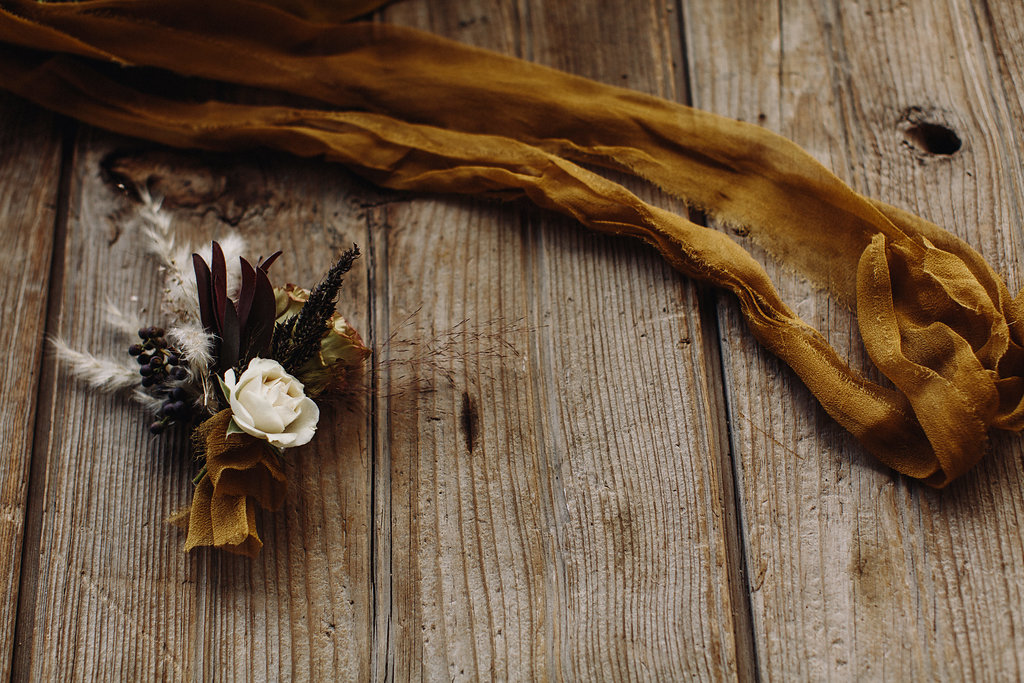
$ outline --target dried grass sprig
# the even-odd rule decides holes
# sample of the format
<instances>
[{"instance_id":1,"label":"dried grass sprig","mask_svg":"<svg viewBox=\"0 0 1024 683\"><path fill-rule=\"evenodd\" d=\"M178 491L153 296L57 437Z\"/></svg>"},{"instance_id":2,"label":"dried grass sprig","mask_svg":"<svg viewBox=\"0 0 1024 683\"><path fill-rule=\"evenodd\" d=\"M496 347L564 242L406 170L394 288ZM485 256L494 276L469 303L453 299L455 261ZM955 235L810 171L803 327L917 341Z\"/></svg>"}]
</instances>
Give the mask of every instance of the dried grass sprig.
<instances>
[{"instance_id":1,"label":"dried grass sprig","mask_svg":"<svg viewBox=\"0 0 1024 683\"><path fill-rule=\"evenodd\" d=\"M108 298L105 302L104 309L106 322L115 330L129 336L134 336L139 329L145 325L137 314L126 312L122 310Z\"/></svg>"},{"instance_id":2,"label":"dried grass sprig","mask_svg":"<svg viewBox=\"0 0 1024 683\"><path fill-rule=\"evenodd\" d=\"M132 393L132 398L138 403L147 411L155 415L166 400L162 397L153 395L140 388L135 388Z\"/></svg>"},{"instance_id":3,"label":"dried grass sprig","mask_svg":"<svg viewBox=\"0 0 1024 683\"><path fill-rule=\"evenodd\" d=\"M146 250L158 260L165 274L164 303L165 311L177 321L183 323L199 319L197 291L191 256L194 250L190 244L179 245L174 233L171 216L162 208L162 200L152 196L147 187L137 186L137 191L141 204L139 216L142 222L142 233L147 240ZM240 235L232 231L219 240L229 267L227 274L227 287L229 292L237 291L240 280L240 274L236 264L246 249L246 240ZM199 250L209 258L210 247L204 250Z\"/></svg>"},{"instance_id":4,"label":"dried grass sprig","mask_svg":"<svg viewBox=\"0 0 1024 683\"><path fill-rule=\"evenodd\" d=\"M307 300L298 314L276 329L272 346L275 355L288 372L293 372L314 355L320 348L320 342L327 330L328 321L334 313L338 295L343 282L343 277L350 269L360 253L356 245L343 253L321 281L311 291Z\"/></svg>"},{"instance_id":5,"label":"dried grass sprig","mask_svg":"<svg viewBox=\"0 0 1024 683\"><path fill-rule=\"evenodd\" d=\"M86 352L78 351L70 347L64 339L52 336L49 340L57 358L73 375L87 383L92 389L107 393L114 393L139 386L138 367L110 359L98 357Z\"/></svg>"},{"instance_id":6,"label":"dried grass sprig","mask_svg":"<svg viewBox=\"0 0 1024 683\"><path fill-rule=\"evenodd\" d=\"M172 219L162 208L162 200L153 196L145 186L136 186L141 205L138 216L142 222L142 233L146 240L146 250L158 260L165 275L164 307L169 314L173 315L179 320L187 320L195 317L195 285L187 267L189 250L177 245L172 229Z\"/></svg>"}]
</instances>

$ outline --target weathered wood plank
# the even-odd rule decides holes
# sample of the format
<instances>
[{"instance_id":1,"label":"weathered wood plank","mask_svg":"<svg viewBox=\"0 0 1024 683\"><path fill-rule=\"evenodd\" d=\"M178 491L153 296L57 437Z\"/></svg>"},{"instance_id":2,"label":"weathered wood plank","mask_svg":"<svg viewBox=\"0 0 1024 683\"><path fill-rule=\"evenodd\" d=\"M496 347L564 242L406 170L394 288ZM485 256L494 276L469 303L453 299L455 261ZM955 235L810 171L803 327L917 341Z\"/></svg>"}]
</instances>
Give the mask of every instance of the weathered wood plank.
<instances>
[{"instance_id":1,"label":"weathered wood plank","mask_svg":"<svg viewBox=\"0 0 1024 683\"><path fill-rule=\"evenodd\" d=\"M44 394L52 401L52 419L35 453L47 463L31 494L39 497L37 576L26 579L32 595L22 605L26 633L18 676L41 680L94 679L270 679L365 680L369 674L370 630L370 469L365 405L326 411L316 443L288 456L289 497L284 510L260 516L265 548L256 561L208 551L182 553L183 534L164 523L167 515L190 500L192 471L185 433L161 441L148 436L146 416L119 397L99 397L59 376ZM365 223L350 218L369 190L340 169L275 155L223 158L164 152L87 129L77 144L59 316L54 330L79 346L103 354L119 354L129 341L107 331L99 305L107 296L123 307L140 306L147 320L156 321L160 275L144 256L139 232L119 227L134 205L100 177L104 161L138 182L154 181L186 239L202 241L223 235L235 222L256 256L280 248L286 251L274 272L277 277L312 285L342 248L365 239ZM368 317L362 267L350 276L343 304L353 323L364 328Z\"/></svg>"},{"instance_id":2,"label":"weathered wood plank","mask_svg":"<svg viewBox=\"0 0 1024 683\"><path fill-rule=\"evenodd\" d=\"M58 187L61 174L61 132L53 117L6 94L0 98L0 241L5 247L0 253L0 304L3 324L0 328L0 394L4 398L0 431L3 456L0 460L0 648L0 677L5 679L10 675L14 644L23 539L36 413L36 400L50 281L50 266L57 220Z\"/></svg>"},{"instance_id":3,"label":"weathered wood plank","mask_svg":"<svg viewBox=\"0 0 1024 683\"><path fill-rule=\"evenodd\" d=\"M734 676L747 665L738 659L726 537L729 531L719 460L725 453L713 388L716 361L708 360L697 292L646 247L587 234L570 222L534 210L464 201L421 200L386 204L373 214L378 333L453 344L415 372L399 358L380 376L377 475L380 562L375 673L380 677L473 680L479 678L577 680ZM682 76L672 61L680 52L672 4L654 1L637 5L467 2L434 10L425 3L398 3L385 18L638 89L678 98ZM495 347L495 332L515 349Z\"/></svg>"},{"instance_id":4,"label":"weathered wood plank","mask_svg":"<svg viewBox=\"0 0 1024 683\"><path fill-rule=\"evenodd\" d=\"M325 431L291 466L292 497L285 511L261 517L267 548L256 563L204 552L187 559L162 518L189 496L183 442L152 444L140 413L53 380L44 387L49 418L36 443L30 573L23 581L20 675L47 678L550 678L741 677L749 665L729 548L727 447L720 435L714 343L696 291L643 247L593 235L533 209L373 193L337 169L259 155L227 162L139 153L135 173L190 179L195 196L173 210L191 235L207 235L236 221L259 252L282 246L289 254L276 270L307 281L324 269L332 254L305 246L364 242L368 258L350 281L350 314L382 349L367 386L374 389L366 415L338 413L338 432ZM719 315L742 506L760 672L766 678L1020 678L1021 661L1021 448L1011 438L966 482L940 495L889 475L832 424L787 370L755 345L725 299ZM862 190L931 216L963 235L1019 283L1021 168L1020 10L1002 2L973 8L956 2L787 4L687 0L685 22L696 105L770 125L795 139ZM650 92L680 98L682 75L671 63L682 52L669 7L653 0L640 6L469 3L436 11L413 1L389 9L388 18ZM57 330L100 352L121 348L99 322L98 297L133 292L154 301L158 278L138 260L139 241L112 228L108 218L131 205L98 178L99 161L123 141L89 132L78 145ZM860 367L867 367L851 316L781 269L773 270L786 296ZM908 133L914 109L958 130L965 147L947 160L920 151L927 141Z\"/></svg>"},{"instance_id":5,"label":"weathered wood plank","mask_svg":"<svg viewBox=\"0 0 1024 683\"><path fill-rule=\"evenodd\" d=\"M996 451L971 476L940 494L884 471L826 416L786 367L757 347L744 329L734 302L722 298L720 316L733 444L737 458L760 675L775 680L842 678L910 680L930 678L1015 679L1022 675L1024 600L1021 590L1022 511L1018 498L1023 482L1019 440L998 439ZM685 26L695 105L765 125L795 140L858 189L931 218L968 240L1010 275L1011 287L1019 281L1021 167L1017 145L1007 144L1021 124L1019 109L1009 116L986 27L978 23L979 10L961 2L763 2L687 0ZM769 267L784 296L860 369L869 367L851 314L779 267ZM924 139L911 130L918 117L956 130L964 146L952 155L936 154L945 138ZM1019 60L1021 42L1003 40L999 52Z\"/></svg>"}]
</instances>

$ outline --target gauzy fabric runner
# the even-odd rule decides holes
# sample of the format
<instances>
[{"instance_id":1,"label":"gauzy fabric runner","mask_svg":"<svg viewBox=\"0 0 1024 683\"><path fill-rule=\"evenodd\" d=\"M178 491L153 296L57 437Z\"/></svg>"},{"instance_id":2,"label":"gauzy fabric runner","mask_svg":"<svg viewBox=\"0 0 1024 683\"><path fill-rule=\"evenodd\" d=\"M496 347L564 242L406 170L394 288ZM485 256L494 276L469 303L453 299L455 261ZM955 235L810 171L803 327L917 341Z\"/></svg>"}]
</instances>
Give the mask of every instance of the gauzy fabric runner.
<instances>
[{"instance_id":1,"label":"gauzy fabric runner","mask_svg":"<svg viewBox=\"0 0 1024 683\"><path fill-rule=\"evenodd\" d=\"M0 86L51 109L111 130L180 147L226 150L266 147L341 162L382 187L432 192L526 197L540 206L567 214L594 230L638 237L653 245L679 272L732 291L755 338L793 368L829 413L886 465L940 488L965 472L987 451L990 428L1018 431L1024 426L1022 303L977 252L942 228L898 209L858 195L796 145L762 128L400 27L376 23L339 23L383 2L318 3L312 0L93 0L64 4L0 1ZM642 177L727 225L744 226L774 254L855 309L867 353L896 389L866 381L781 300L763 268L729 236L643 202L621 186L581 167L580 162ZM165 72L284 92L295 96L296 106L255 105L169 96L175 76Z\"/></svg>"}]
</instances>

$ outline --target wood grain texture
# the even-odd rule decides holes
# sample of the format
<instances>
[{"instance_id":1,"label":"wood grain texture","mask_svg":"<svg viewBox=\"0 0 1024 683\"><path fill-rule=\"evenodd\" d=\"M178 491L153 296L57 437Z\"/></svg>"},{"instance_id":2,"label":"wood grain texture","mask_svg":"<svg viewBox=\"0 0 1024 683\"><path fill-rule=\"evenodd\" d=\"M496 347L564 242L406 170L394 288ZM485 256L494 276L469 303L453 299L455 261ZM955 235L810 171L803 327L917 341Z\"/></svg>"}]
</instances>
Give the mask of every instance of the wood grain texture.
<instances>
[{"instance_id":1,"label":"wood grain texture","mask_svg":"<svg viewBox=\"0 0 1024 683\"><path fill-rule=\"evenodd\" d=\"M590 680L736 676L738 664L727 548L728 527L719 469L723 446L710 379L697 292L645 247L585 233L568 221L527 209L462 201L419 200L381 206L374 223L381 335L406 321L402 334L421 339L452 340L454 347L404 384L384 375L381 386L377 492L386 492L378 546L391 552L377 567L388 598L379 602L377 676L404 679ZM467 1L438 12L424 3L403 3L387 11L386 19L669 97L679 96L680 75L673 63L680 50L671 5L651 1L624 6L530 2L517 5ZM495 326L511 346L492 354Z\"/></svg>"},{"instance_id":2,"label":"wood grain texture","mask_svg":"<svg viewBox=\"0 0 1024 683\"><path fill-rule=\"evenodd\" d=\"M66 194L59 198L60 142L50 117L5 99L0 102L0 230L12 246L3 263L4 353L2 440L16 455L0 463L3 486L0 635L15 680L336 680L1019 679L1024 677L1023 450L1017 437L1002 437L977 471L941 494L892 475L831 421L787 368L755 344L731 299L696 289L640 244L594 235L530 206L420 197L374 190L337 167L270 154L218 156L164 150L83 128L75 145ZM972 243L1019 288L1024 184L1020 131L1024 118L1024 7L1008 0L785 0L641 0L633 3L466 0L444 4L405 0L380 17L771 127L792 138L859 190L934 219ZM275 276L310 285L340 248L359 242L365 256L347 280L342 308L375 350L359 399L327 411L316 441L289 461L289 503L258 518L266 547L254 562L214 552L181 553L182 535L163 521L191 495L185 435L155 441L141 411L75 386L39 355L49 286L53 288L48 331L98 353L119 354L129 341L108 331L98 305L107 297L152 316L161 281L127 222L137 205L115 187L118 179L152 184L188 239L205 240L236 228L248 238L253 255L283 248ZM875 380L851 315L748 243L768 268L785 298L847 357ZM67 203L66 242L53 252L57 199ZM673 212L685 208L636 182L627 186ZM954 131L963 145L952 154L935 153L952 139L937 126Z\"/></svg>"},{"instance_id":3,"label":"wood grain texture","mask_svg":"<svg viewBox=\"0 0 1024 683\"><path fill-rule=\"evenodd\" d=\"M289 499L283 510L259 516L265 547L256 561L204 550L188 555L182 552L183 534L165 522L167 515L189 502L193 472L185 433L159 440L147 435L147 417L123 398L98 396L59 376L43 393L52 403L52 420L37 453L48 465L31 495L42 497L34 572L22 585L31 596L22 602L25 638L15 676L39 680L270 679L366 680L370 647L370 471L366 406L359 403L325 410L316 444L288 455ZM350 219L367 190L341 169L269 155L226 159L165 152L88 131L76 146L59 322L54 330L80 347L105 355L122 354L130 340L107 330L100 307L105 296L125 308L138 307L147 321L156 321L160 274L143 253L143 239L130 225L136 205L103 178L102 169L109 166L165 195L180 235L198 244L235 228L247 238L253 257L284 248L275 275L312 286L342 248L365 239L365 223ZM354 325L366 328L365 276L360 268L350 276L343 304Z\"/></svg>"},{"instance_id":4,"label":"wood grain texture","mask_svg":"<svg viewBox=\"0 0 1024 683\"><path fill-rule=\"evenodd\" d=\"M0 253L0 307L3 323L0 327L0 392L4 399L0 433L3 455L0 459L0 679L9 677L14 644L22 545L36 411L37 390L50 280L50 264L55 232L61 162L61 134L53 117L8 95L0 96L0 240L5 247Z\"/></svg>"},{"instance_id":5,"label":"wood grain texture","mask_svg":"<svg viewBox=\"0 0 1024 683\"><path fill-rule=\"evenodd\" d=\"M1016 679L1021 677L1021 544L1021 459L1018 439L998 439L994 453L973 473L941 494L885 471L829 420L788 369L757 347L745 332L734 302L722 298L720 317L733 446L741 463L738 470L760 675L766 679ZM1022 122L1005 106L990 35L978 19L983 3L941 2L686 2L686 36L696 106L763 124L795 140L859 190L932 218L974 245L1017 286L1020 243L1020 147L1008 143ZM784 297L858 367L871 374L852 316L794 276L775 266L770 270ZM911 129L922 121L954 130L963 146L951 156L927 151L943 138L923 139Z\"/></svg>"}]
</instances>

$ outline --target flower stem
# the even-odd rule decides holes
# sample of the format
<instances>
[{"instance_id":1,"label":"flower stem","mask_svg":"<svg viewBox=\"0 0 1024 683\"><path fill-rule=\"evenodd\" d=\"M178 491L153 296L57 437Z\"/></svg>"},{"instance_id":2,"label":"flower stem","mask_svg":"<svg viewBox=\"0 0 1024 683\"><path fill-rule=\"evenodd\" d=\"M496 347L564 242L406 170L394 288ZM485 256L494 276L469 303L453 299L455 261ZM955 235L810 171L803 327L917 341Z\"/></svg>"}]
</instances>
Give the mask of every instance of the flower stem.
<instances>
[{"instance_id":1,"label":"flower stem","mask_svg":"<svg viewBox=\"0 0 1024 683\"><path fill-rule=\"evenodd\" d=\"M198 486L202 479L206 476L207 472L207 467L205 463L199 472L192 480L193 486Z\"/></svg>"}]
</instances>

